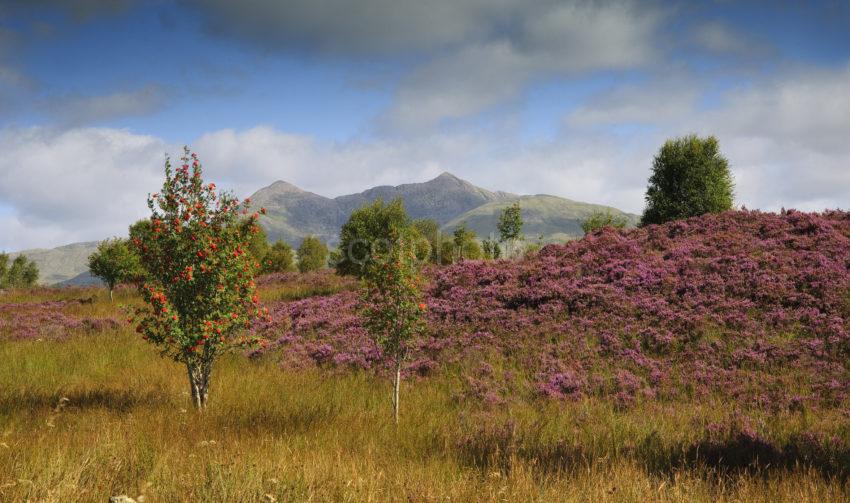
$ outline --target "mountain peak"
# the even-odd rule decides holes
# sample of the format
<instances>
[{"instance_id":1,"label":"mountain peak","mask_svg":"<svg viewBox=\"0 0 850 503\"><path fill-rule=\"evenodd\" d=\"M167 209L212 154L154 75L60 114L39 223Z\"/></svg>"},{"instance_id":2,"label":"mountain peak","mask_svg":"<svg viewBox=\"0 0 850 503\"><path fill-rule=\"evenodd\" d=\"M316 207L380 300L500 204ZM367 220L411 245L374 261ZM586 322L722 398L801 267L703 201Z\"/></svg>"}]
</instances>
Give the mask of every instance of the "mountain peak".
<instances>
[{"instance_id":1,"label":"mountain peak","mask_svg":"<svg viewBox=\"0 0 850 503\"><path fill-rule=\"evenodd\" d=\"M435 180L461 180L460 178L447 171L443 171L442 173L435 178Z\"/></svg>"},{"instance_id":2,"label":"mountain peak","mask_svg":"<svg viewBox=\"0 0 850 503\"><path fill-rule=\"evenodd\" d=\"M286 181L278 180L273 183L265 188L260 190L281 194L284 193L302 193L306 191Z\"/></svg>"}]
</instances>

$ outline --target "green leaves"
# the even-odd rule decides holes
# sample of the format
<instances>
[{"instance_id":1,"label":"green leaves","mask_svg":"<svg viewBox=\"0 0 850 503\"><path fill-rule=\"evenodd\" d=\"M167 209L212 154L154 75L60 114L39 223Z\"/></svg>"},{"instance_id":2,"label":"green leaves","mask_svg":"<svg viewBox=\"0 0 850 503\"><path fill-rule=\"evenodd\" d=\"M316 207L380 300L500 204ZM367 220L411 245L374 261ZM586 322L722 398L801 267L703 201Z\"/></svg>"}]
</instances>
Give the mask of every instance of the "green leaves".
<instances>
[{"instance_id":1,"label":"green leaves","mask_svg":"<svg viewBox=\"0 0 850 503\"><path fill-rule=\"evenodd\" d=\"M301 273L306 272L315 271L326 267L329 253L328 249L324 243L315 236L308 236L303 239L301 244L298 249L298 267Z\"/></svg>"},{"instance_id":2,"label":"green leaves","mask_svg":"<svg viewBox=\"0 0 850 503\"><path fill-rule=\"evenodd\" d=\"M423 328L423 317L426 310L420 290L422 283L415 247L415 235L407 229L397 234L388 250L376 254L364 265L363 288L361 311L368 331L385 352L398 362L406 356L406 342Z\"/></svg>"},{"instance_id":3,"label":"green leaves","mask_svg":"<svg viewBox=\"0 0 850 503\"><path fill-rule=\"evenodd\" d=\"M158 345L163 353L181 362L211 361L218 352L227 347L252 342L239 334L253 317L265 314L259 307L253 277L261 265L250 251L253 236L261 231L257 223L258 214L248 215L248 207L227 193L218 193L215 184L203 183L201 165L196 156L186 149L180 166L175 171L167 159L165 169L166 176L161 193L151 195L147 201L152 214L148 222L131 227L131 241L147 274L147 282L139 288L147 306L136 310L131 318L144 338Z\"/></svg>"},{"instance_id":4,"label":"green leaves","mask_svg":"<svg viewBox=\"0 0 850 503\"><path fill-rule=\"evenodd\" d=\"M734 184L727 160L719 153L719 143L715 137L701 138L694 135L668 140L661 148L653 163L653 168L646 194L646 207L641 221L641 225L656 224L711 213L718 213L732 209L734 196Z\"/></svg>"},{"instance_id":5,"label":"green leaves","mask_svg":"<svg viewBox=\"0 0 850 503\"><path fill-rule=\"evenodd\" d=\"M127 240L117 238L104 240L98 244L96 251L89 256L88 263L91 274L99 278L112 290L118 283L134 280L144 276L144 272L141 266L138 255L129 246Z\"/></svg>"}]
</instances>

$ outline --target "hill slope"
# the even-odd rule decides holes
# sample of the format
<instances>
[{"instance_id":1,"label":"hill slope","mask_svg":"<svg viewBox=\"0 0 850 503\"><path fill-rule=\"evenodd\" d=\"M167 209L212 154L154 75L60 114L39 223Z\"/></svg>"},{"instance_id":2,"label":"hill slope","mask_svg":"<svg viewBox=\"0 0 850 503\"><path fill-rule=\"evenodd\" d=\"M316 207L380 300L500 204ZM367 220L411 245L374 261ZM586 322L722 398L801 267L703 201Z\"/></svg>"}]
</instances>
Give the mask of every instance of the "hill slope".
<instances>
[{"instance_id":1,"label":"hill slope","mask_svg":"<svg viewBox=\"0 0 850 503\"><path fill-rule=\"evenodd\" d=\"M626 217L632 227L637 225L639 217L614 208L599 205L584 203L549 195L526 195L488 203L461 214L444 225L442 231L450 234L459 224L464 223L481 237L497 236L497 223L502 211L515 202L519 202L522 209L523 231L527 239L535 240L542 234L546 243L561 242L583 236L581 225L592 213L599 211L609 211L614 214Z\"/></svg>"},{"instance_id":2,"label":"hill slope","mask_svg":"<svg viewBox=\"0 0 850 503\"><path fill-rule=\"evenodd\" d=\"M741 211L712 215L625 231L605 230L567 244L547 246L530 258L513 261L472 261L430 270L425 300L429 329L410 344L412 348L406 372L427 375L468 362L461 368L482 369L470 377L466 398L499 404L525 394L569 401L589 396L610 400L623 408L641 402L721 398L727 403L777 412L825 408L845 411L850 404L850 373L846 357L850 342L850 213L809 214L790 211L778 214ZM377 351L357 312L358 294L349 291L332 296L273 305L273 321L257 331L273 340L266 351L282 350L281 364L372 368Z\"/></svg>"},{"instance_id":3,"label":"hill slope","mask_svg":"<svg viewBox=\"0 0 850 503\"><path fill-rule=\"evenodd\" d=\"M66 281L88 272L88 257L97 248L97 242L83 242L66 245L51 249L31 249L9 254L12 258L22 254L34 261L38 267L40 273L39 278L39 284L54 284Z\"/></svg>"}]
</instances>

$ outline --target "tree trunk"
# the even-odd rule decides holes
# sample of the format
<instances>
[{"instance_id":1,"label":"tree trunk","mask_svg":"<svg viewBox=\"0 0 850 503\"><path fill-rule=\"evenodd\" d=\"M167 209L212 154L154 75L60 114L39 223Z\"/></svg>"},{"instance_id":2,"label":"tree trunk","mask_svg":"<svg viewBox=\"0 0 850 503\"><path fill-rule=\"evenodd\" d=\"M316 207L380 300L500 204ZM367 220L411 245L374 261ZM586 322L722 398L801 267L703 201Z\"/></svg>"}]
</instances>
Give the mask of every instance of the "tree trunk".
<instances>
[{"instance_id":1,"label":"tree trunk","mask_svg":"<svg viewBox=\"0 0 850 503\"><path fill-rule=\"evenodd\" d=\"M393 397L392 398L394 418L395 424L398 425L399 421L399 400L400 382L401 364L401 360L399 357L396 361L396 369L394 381Z\"/></svg>"},{"instance_id":2,"label":"tree trunk","mask_svg":"<svg viewBox=\"0 0 850 503\"><path fill-rule=\"evenodd\" d=\"M110 287L109 290L110 302L114 302L113 293L113 288Z\"/></svg>"},{"instance_id":3,"label":"tree trunk","mask_svg":"<svg viewBox=\"0 0 850 503\"><path fill-rule=\"evenodd\" d=\"M198 410L202 410L206 407L209 389L209 383L212 365L212 362L201 362L199 363L187 363L187 370L189 379L191 396L193 404Z\"/></svg>"}]
</instances>

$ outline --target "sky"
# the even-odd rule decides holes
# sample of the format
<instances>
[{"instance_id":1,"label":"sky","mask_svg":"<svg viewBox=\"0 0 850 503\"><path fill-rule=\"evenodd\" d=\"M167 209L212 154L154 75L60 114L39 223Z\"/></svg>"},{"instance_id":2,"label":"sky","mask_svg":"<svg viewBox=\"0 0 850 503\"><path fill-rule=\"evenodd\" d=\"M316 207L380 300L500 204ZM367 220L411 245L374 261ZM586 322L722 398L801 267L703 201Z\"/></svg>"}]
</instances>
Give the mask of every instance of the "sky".
<instances>
[{"instance_id":1,"label":"sky","mask_svg":"<svg viewBox=\"0 0 850 503\"><path fill-rule=\"evenodd\" d=\"M487 189L533 194L544 193L641 212L652 159L666 139L689 134L716 135L736 181L736 205L773 211L786 207L812 211L850 206L850 5L845 1L730 1L380 0L0 0L0 250L11 251L126 235L127 225L146 215L146 195L161 187L165 155L177 156L187 144L202 158L206 178L244 197L279 179L328 197L357 192L376 185L427 181L445 170Z\"/></svg>"}]
</instances>

